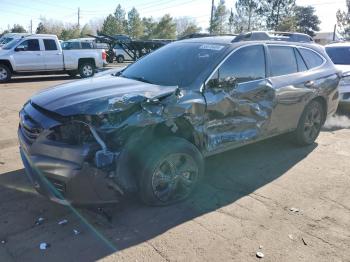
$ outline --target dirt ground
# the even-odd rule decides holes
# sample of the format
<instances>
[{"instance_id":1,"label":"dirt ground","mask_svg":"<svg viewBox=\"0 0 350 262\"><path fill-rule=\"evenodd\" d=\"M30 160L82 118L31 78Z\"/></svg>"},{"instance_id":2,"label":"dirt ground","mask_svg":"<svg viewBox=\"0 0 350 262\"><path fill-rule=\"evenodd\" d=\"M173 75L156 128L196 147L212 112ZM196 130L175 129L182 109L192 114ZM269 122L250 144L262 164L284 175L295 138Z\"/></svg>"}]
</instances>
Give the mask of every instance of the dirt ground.
<instances>
[{"instance_id":1,"label":"dirt ground","mask_svg":"<svg viewBox=\"0 0 350 262\"><path fill-rule=\"evenodd\" d=\"M57 205L38 195L29 184L20 159L16 135L18 122L18 111L33 93L44 88L72 80L65 76L18 78L7 84L0 85L0 261L226 261L350 261L350 129L323 131L315 144L305 148L294 147L283 136L206 159L206 176L197 193L188 201L168 207L157 208L144 206L132 199L105 209L105 215L97 210L78 209ZM43 241L51 245L47 250L40 250L39 246ZM266 256L261 259L255 257L258 250ZM41 225L34 224L39 217L45 218ZM63 219L69 220L66 225L57 225ZM76 236L74 229L80 232Z\"/></svg>"}]
</instances>

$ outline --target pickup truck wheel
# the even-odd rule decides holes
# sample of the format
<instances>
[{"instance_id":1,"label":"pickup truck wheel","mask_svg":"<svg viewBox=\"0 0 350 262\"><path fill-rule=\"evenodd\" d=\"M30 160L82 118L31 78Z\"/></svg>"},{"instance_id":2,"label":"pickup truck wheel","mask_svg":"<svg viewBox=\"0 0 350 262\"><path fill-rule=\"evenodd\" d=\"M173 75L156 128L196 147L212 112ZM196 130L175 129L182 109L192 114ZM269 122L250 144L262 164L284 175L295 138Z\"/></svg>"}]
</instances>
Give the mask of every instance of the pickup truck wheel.
<instances>
[{"instance_id":1,"label":"pickup truck wheel","mask_svg":"<svg viewBox=\"0 0 350 262\"><path fill-rule=\"evenodd\" d=\"M10 70L9 69L6 65L0 64L0 83L8 82L11 78L12 75Z\"/></svg>"},{"instance_id":2,"label":"pickup truck wheel","mask_svg":"<svg viewBox=\"0 0 350 262\"><path fill-rule=\"evenodd\" d=\"M306 107L299 121L298 127L295 133L295 142L301 146L305 146L313 144L319 134L321 129L324 122L324 110L322 106L319 102L314 100L309 103Z\"/></svg>"},{"instance_id":3,"label":"pickup truck wheel","mask_svg":"<svg viewBox=\"0 0 350 262\"><path fill-rule=\"evenodd\" d=\"M146 149L147 155L142 155L142 161L141 174L139 178L139 192L141 200L146 204L159 206L171 204L186 199L192 193L203 174L204 170L204 163L202 155L196 147L185 139L173 137L159 140Z\"/></svg>"},{"instance_id":4,"label":"pickup truck wheel","mask_svg":"<svg viewBox=\"0 0 350 262\"><path fill-rule=\"evenodd\" d=\"M82 78L86 78L91 77L94 75L94 69L95 69L93 64L90 62L83 62L79 67L79 73Z\"/></svg>"},{"instance_id":5,"label":"pickup truck wheel","mask_svg":"<svg viewBox=\"0 0 350 262\"><path fill-rule=\"evenodd\" d=\"M124 57L120 55L117 57L117 62L119 63L123 63L124 61Z\"/></svg>"}]
</instances>

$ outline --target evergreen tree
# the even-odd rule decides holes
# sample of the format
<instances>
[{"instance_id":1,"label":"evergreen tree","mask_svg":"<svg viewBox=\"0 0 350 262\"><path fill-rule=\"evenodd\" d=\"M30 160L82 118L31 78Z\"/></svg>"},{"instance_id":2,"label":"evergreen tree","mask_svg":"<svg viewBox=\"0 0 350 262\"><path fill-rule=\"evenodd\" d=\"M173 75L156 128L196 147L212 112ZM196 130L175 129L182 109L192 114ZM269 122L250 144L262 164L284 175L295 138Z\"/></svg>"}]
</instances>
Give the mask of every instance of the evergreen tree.
<instances>
[{"instance_id":1,"label":"evergreen tree","mask_svg":"<svg viewBox=\"0 0 350 262\"><path fill-rule=\"evenodd\" d=\"M133 38L138 38L142 37L144 31L144 27L142 21L138 12L136 9L137 8L132 8L130 12L129 10L128 17L128 34Z\"/></svg>"}]
</instances>

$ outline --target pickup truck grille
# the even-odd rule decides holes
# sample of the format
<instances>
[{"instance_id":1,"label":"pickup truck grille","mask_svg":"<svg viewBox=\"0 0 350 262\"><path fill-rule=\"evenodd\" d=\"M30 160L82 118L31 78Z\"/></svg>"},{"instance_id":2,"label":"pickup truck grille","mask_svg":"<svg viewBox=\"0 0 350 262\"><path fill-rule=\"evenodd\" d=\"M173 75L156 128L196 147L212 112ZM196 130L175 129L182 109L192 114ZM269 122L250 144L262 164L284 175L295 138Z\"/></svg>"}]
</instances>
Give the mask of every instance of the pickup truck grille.
<instances>
[{"instance_id":1,"label":"pickup truck grille","mask_svg":"<svg viewBox=\"0 0 350 262\"><path fill-rule=\"evenodd\" d=\"M30 117L23 109L20 113L20 120L19 127L20 131L25 138L29 144L31 144L35 141L42 131L42 127L36 122L32 119Z\"/></svg>"}]
</instances>

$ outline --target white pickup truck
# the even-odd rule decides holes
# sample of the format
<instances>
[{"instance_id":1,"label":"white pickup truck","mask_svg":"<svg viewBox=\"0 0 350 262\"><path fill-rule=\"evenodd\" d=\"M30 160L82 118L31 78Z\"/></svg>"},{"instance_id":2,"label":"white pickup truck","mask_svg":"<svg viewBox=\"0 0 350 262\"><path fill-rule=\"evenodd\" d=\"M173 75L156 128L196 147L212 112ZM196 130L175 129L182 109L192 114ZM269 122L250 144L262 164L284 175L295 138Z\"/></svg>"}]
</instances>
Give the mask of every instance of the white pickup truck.
<instances>
[{"instance_id":1,"label":"white pickup truck","mask_svg":"<svg viewBox=\"0 0 350 262\"><path fill-rule=\"evenodd\" d=\"M0 83L6 82L10 80L12 75L31 74L47 74L66 73L71 76L75 76L79 73L82 78L90 77L94 75L96 68L100 68L107 64L106 59L106 50L96 49L62 50L61 46L56 35L35 34L13 40L4 46L0 51Z\"/></svg>"}]
</instances>

